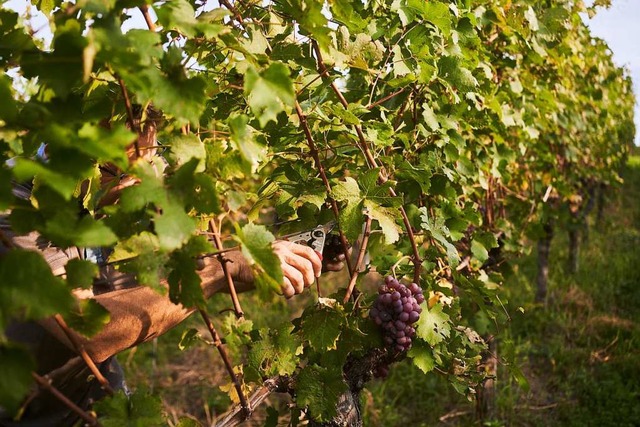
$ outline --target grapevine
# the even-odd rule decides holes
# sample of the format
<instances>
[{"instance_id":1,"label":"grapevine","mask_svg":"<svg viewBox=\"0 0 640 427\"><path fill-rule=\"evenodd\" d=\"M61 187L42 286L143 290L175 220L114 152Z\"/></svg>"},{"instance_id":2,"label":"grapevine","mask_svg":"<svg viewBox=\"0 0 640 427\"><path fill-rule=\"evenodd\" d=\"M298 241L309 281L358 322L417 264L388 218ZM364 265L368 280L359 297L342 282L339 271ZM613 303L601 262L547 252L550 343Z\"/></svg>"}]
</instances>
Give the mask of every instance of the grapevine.
<instances>
[{"instance_id":1,"label":"grapevine","mask_svg":"<svg viewBox=\"0 0 640 427\"><path fill-rule=\"evenodd\" d=\"M92 283L97 274L88 261L60 266L64 272L54 274L41 255L14 245L15 236L36 232L56 248L109 248L109 266L200 315L218 352L230 381L228 391L237 404L220 422L232 426L247 418L273 391L291 395L291 417L304 413L315 423L339 424L341 404L348 401L350 414L358 414L358 394L373 376L385 377L391 363L412 363L426 375L442 375L471 399L491 374L478 372L478 360L489 353L486 338L493 339L510 316L500 299L502 260L539 248L538 302L546 302L546 260L555 230L570 227L575 261L581 233L586 234L587 217L608 188L616 186L634 136L632 83L626 69L615 66L608 45L592 36L580 16L597 11L576 0L508 0L353 2L344 0L222 1L216 4L199 0L62 2L30 1L31 12L41 14L47 24L38 30L21 14L2 8L0 17L0 210L9 212L0 223L0 366L7 367L0 384L14 384L9 392L0 391L0 408L19 415L33 385L53 395L90 425L113 414L119 424L157 422L126 419L135 415L115 409L122 396L112 392L82 344L103 327L109 315L99 304L79 313L72 289ZM294 301L278 322L256 327L231 275L232 260L240 250L252 265L261 307L282 306L275 293L284 278L270 243L276 238L333 221L337 226L326 242L324 261L347 264L343 272L325 278L309 298ZM109 395L93 412L77 407L36 370L27 351L3 332L12 321L43 321L51 318ZM220 261L227 294L207 300L198 271L211 258ZM108 177L130 183L117 204L106 204L100 183ZM138 155L158 150L155 160L129 163L127 146ZM130 31L128 15L141 12L144 23ZM32 193L18 198L16 187L33 182ZM231 315L212 316L214 306Z\"/></svg>"}]
</instances>

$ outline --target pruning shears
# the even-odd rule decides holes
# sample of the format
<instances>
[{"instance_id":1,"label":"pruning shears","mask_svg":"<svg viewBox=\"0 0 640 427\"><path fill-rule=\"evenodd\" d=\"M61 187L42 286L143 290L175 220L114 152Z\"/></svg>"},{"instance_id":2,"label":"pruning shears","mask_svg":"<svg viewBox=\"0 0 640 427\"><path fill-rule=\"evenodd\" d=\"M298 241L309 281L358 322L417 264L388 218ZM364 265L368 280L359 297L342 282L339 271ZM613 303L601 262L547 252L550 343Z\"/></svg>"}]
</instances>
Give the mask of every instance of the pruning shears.
<instances>
[{"instance_id":1,"label":"pruning shears","mask_svg":"<svg viewBox=\"0 0 640 427\"><path fill-rule=\"evenodd\" d=\"M280 239L290 241L299 244L305 245L310 247L322 256L327 235L336 227L336 221L331 221L323 225L319 225L311 229L278 237Z\"/></svg>"}]
</instances>

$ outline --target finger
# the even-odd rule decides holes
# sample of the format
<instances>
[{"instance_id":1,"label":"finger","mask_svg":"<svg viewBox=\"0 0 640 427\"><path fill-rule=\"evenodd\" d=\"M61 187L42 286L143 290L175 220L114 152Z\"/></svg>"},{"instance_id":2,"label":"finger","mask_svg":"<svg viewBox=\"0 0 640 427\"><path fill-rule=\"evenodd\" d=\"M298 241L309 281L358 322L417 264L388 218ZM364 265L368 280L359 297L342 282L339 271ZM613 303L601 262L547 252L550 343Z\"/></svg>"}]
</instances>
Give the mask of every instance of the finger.
<instances>
[{"instance_id":1,"label":"finger","mask_svg":"<svg viewBox=\"0 0 640 427\"><path fill-rule=\"evenodd\" d=\"M288 299L294 296L295 295L295 291L293 286L292 285L290 280L286 277L285 276L283 280L283 284L281 287L284 296Z\"/></svg>"},{"instance_id":2,"label":"finger","mask_svg":"<svg viewBox=\"0 0 640 427\"><path fill-rule=\"evenodd\" d=\"M311 262L313 270L315 277L320 277L322 269L322 261L318 253L308 246L292 243L289 249L294 253L305 258L307 260Z\"/></svg>"},{"instance_id":3,"label":"finger","mask_svg":"<svg viewBox=\"0 0 640 427\"><path fill-rule=\"evenodd\" d=\"M295 268L302 274L305 286L309 286L314 283L315 279L315 273L314 268L311 261L304 257L290 252L285 258L286 263Z\"/></svg>"},{"instance_id":4,"label":"finger","mask_svg":"<svg viewBox=\"0 0 640 427\"><path fill-rule=\"evenodd\" d=\"M289 280L291 285L295 292L295 293L299 293L303 292L305 285L304 277L302 273L296 268L288 264L282 264L282 270L285 278Z\"/></svg>"},{"instance_id":5,"label":"finger","mask_svg":"<svg viewBox=\"0 0 640 427\"><path fill-rule=\"evenodd\" d=\"M328 271L341 271L344 267L344 263L342 262L328 262L327 264L326 262L325 269Z\"/></svg>"}]
</instances>

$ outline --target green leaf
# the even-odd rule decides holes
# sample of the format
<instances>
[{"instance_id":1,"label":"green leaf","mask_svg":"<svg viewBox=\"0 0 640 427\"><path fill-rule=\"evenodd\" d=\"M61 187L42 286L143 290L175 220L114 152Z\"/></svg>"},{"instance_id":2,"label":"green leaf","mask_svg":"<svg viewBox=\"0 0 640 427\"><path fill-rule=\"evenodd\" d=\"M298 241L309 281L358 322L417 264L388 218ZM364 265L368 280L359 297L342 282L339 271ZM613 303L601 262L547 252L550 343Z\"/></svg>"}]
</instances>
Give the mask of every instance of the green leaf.
<instances>
[{"instance_id":1,"label":"green leaf","mask_svg":"<svg viewBox=\"0 0 640 427\"><path fill-rule=\"evenodd\" d=\"M15 99L14 99L11 86L11 79L6 75L2 75L0 78L0 118L6 122L11 122L15 120L18 114L18 110Z\"/></svg>"},{"instance_id":2,"label":"green leaf","mask_svg":"<svg viewBox=\"0 0 640 427\"><path fill-rule=\"evenodd\" d=\"M83 216L74 223L70 221L71 219L64 215L56 215L47 221L43 232L56 241L64 244L73 245L84 247L90 247L107 246L111 245L117 241L117 237L113 231L102 221L98 221L89 216Z\"/></svg>"},{"instance_id":3,"label":"green leaf","mask_svg":"<svg viewBox=\"0 0 640 427\"><path fill-rule=\"evenodd\" d=\"M181 417L176 425L176 427L202 427L201 423L195 419L188 417L184 416L186 417Z\"/></svg>"},{"instance_id":4,"label":"green leaf","mask_svg":"<svg viewBox=\"0 0 640 427\"><path fill-rule=\"evenodd\" d=\"M449 316L445 313L443 313L441 304L437 304L429 310L425 302L422 305L423 310L417 323L416 333L418 337L424 340L433 347L450 336L451 329Z\"/></svg>"},{"instance_id":5,"label":"green leaf","mask_svg":"<svg viewBox=\"0 0 640 427\"><path fill-rule=\"evenodd\" d=\"M221 211L218 194L216 188L216 181L209 175L202 173L194 173L201 162L197 159L193 158L185 164L168 179L168 183L172 194L181 199L186 211L193 209L202 214L217 213Z\"/></svg>"},{"instance_id":6,"label":"green leaf","mask_svg":"<svg viewBox=\"0 0 640 427\"><path fill-rule=\"evenodd\" d=\"M411 349L409 350L408 355L412 360L413 364L417 366L425 375L430 372L436 367L436 362L431 348L419 340L415 340L412 345Z\"/></svg>"},{"instance_id":7,"label":"green leaf","mask_svg":"<svg viewBox=\"0 0 640 427\"><path fill-rule=\"evenodd\" d=\"M462 65L460 58L451 56L443 57L438 60L439 76L461 91L467 91L477 86L478 82L470 71Z\"/></svg>"},{"instance_id":8,"label":"green leaf","mask_svg":"<svg viewBox=\"0 0 640 427\"><path fill-rule=\"evenodd\" d=\"M32 51L24 54L20 65L24 76L29 78L37 77L40 83L51 89L61 98L66 99L73 89L81 86L84 74L84 50L87 45L87 40L82 34L84 27L77 19L68 19L61 25L57 27L53 43L53 50L49 52Z\"/></svg>"},{"instance_id":9,"label":"green leaf","mask_svg":"<svg viewBox=\"0 0 640 427\"><path fill-rule=\"evenodd\" d=\"M36 4L39 11L40 10L44 15L49 15L55 7L61 3L61 1L57 0L38 0Z\"/></svg>"},{"instance_id":10,"label":"green leaf","mask_svg":"<svg viewBox=\"0 0 640 427\"><path fill-rule=\"evenodd\" d=\"M159 397L155 396L143 391L138 390L128 397L123 391L118 391L115 395L101 399L95 403L93 407L98 415L98 419L102 426L107 427L139 427L157 425L165 425L162 404Z\"/></svg>"},{"instance_id":11,"label":"green leaf","mask_svg":"<svg viewBox=\"0 0 640 427\"><path fill-rule=\"evenodd\" d=\"M2 383L2 387L0 387L0 406L10 415L15 414L31 386L33 379L30 373L36 369L36 364L29 352L21 348L4 344L0 346L0 383Z\"/></svg>"},{"instance_id":12,"label":"green leaf","mask_svg":"<svg viewBox=\"0 0 640 427\"><path fill-rule=\"evenodd\" d=\"M67 200L70 200L77 186L77 180L67 174L57 172L40 163L29 159L19 158L16 161L13 171L15 177L20 181L27 181L36 176L49 187L56 191Z\"/></svg>"},{"instance_id":13,"label":"green leaf","mask_svg":"<svg viewBox=\"0 0 640 427\"><path fill-rule=\"evenodd\" d=\"M98 276L98 266L90 261L78 259L70 259L65 266L65 270L67 277L67 283L74 288L82 288L89 289L93 284L93 279Z\"/></svg>"},{"instance_id":14,"label":"green leaf","mask_svg":"<svg viewBox=\"0 0 640 427\"><path fill-rule=\"evenodd\" d=\"M201 279L196 270L197 265L194 257L186 250L173 251L170 260L170 265L172 269L167 279L169 286L169 292L170 300L174 303L180 303L188 308L196 307L197 308L204 308L205 302L203 291L201 287Z\"/></svg>"},{"instance_id":15,"label":"green leaf","mask_svg":"<svg viewBox=\"0 0 640 427\"><path fill-rule=\"evenodd\" d=\"M204 171L206 156L205 148L203 143L197 135L191 134L187 135L172 135L166 142L169 148L168 160L173 164L179 166L183 165L192 159L196 159L200 162L197 163L196 171L200 172Z\"/></svg>"},{"instance_id":16,"label":"green leaf","mask_svg":"<svg viewBox=\"0 0 640 427\"><path fill-rule=\"evenodd\" d=\"M308 365L301 370L297 380L297 396L298 404L302 406L308 406L312 416L316 421L325 422L331 420L337 413L336 406L341 395L347 392L348 388L342 377L342 366L330 368L314 365Z\"/></svg>"},{"instance_id":17,"label":"green leaf","mask_svg":"<svg viewBox=\"0 0 640 427\"><path fill-rule=\"evenodd\" d=\"M288 107L292 107L294 103L294 96L295 94L292 81L289 77L289 69L283 64L279 62L274 62L264 71L259 73L252 67L248 69L245 76L244 91L248 103L263 128L271 121L277 122L277 115Z\"/></svg>"},{"instance_id":18,"label":"green leaf","mask_svg":"<svg viewBox=\"0 0 640 427\"><path fill-rule=\"evenodd\" d=\"M452 23L452 16L447 4L433 1L425 2L418 0L410 0L408 4L418 4L421 10L421 14L424 18L438 27L445 37L449 37L451 33Z\"/></svg>"},{"instance_id":19,"label":"green leaf","mask_svg":"<svg viewBox=\"0 0 640 427\"><path fill-rule=\"evenodd\" d=\"M385 239L385 243L388 245L392 244L398 241L400 237L400 226L396 224L396 218L399 214L396 209L383 207L369 200L365 200L364 205L369 215L375 220L377 220L381 228Z\"/></svg>"},{"instance_id":20,"label":"green leaf","mask_svg":"<svg viewBox=\"0 0 640 427\"><path fill-rule=\"evenodd\" d=\"M158 17L158 22L162 25L165 30L175 30L187 36L193 36L196 34L195 27L197 23L195 16L195 11L189 2L185 0L172 0L171 2L167 2L154 9Z\"/></svg>"},{"instance_id":21,"label":"green leaf","mask_svg":"<svg viewBox=\"0 0 640 427\"><path fill-rule=\"evenodd\" d=\"M265 162L266 158L266 147L262 146L256 139L257 133L254 128L249 125L249 117L245 115L234 115L229 118L228 122L231 133L231 141L235 147L250 166L250 170L255 172L258 168L260 164Z\"/></svg>"},{"instance_id":22,"label":"green leaf","mask_svg":"<svg viewBox=\"0 0 640 427\"><path fill-rule=\"evenodd\" d=\"M460 262L460 257L456 248L446 237L451 235L445 223L445 219L440 216L434 218L430 218L427 208L424 207L419 209L422 214L421 216L422 224L421 223L423 229L430 232L433 238L443 245L446 249L448 259L451 266L456 267Z\"/></svg>"},{"instance_id":23,"label":"green leaf","mask_svg":"<svg viewBox=\"0 0 640 427\"><path fill-rule=\"evenodd\" d=\"M303 338L309 341L311 347L321 352L328 350L336 349L336 345L339 337L343 329L347 324L344 312L338 308L332 309L326 306L317 305L312 308L306 309L302 319L301 329Z\"/></svg>"},{"instance_id":24,"label":"green leaf","mask_svg":"<svg viewBox=\"0 0 640 427\"><path fill-rule=\"evenodd\" d=\"M182 333L180 341L178 344L178 348L182 351L191 347L195 344L202 339L198 330L193 328L191 328L186 330Z\"/></svg>"},{"instance_id":25,"label":"green leaf","mask_svg":"<svg viewBox=\"0 0 640 427\"><path fill-rule=\"evenodd\" d=\"M362 225L364 220L363 211L364 205L358 184L352 177L347 177L344 181L340 181L332 187L332 191L334 199L340 202L344 202L345 206L341 209L339 218L340 226L348 241L352 242L355 241L362 231Z\"/></svg>"},{"instance_id":26,"label":"green leaf","mask_svg":"<svg viewBox=\"0 0 640 427\"><path fill-rule=\"evenodd\" d=\"M83 299L77 301L76 307L71 312L64 316L67 323L73 330L87 337L91 337L98 333L110 320L110 315L109 311L93 299Z\"/></svg>"},{"instance_id":27,"label":"green leaf","mask_svg":"<svg viewBox=\"0 0 640 427\"><path fill-rule=\"evenodd\" d=\"M330 32L327 19L322 12L323 3L315 0L283 0L275 3L274 7L292 20L299 24L301 34L316 40L322 49L326 50L331 43Z\"/></svg>"},{"instance_id":28,"label":"green leaf","mask_svg":"<svg viewBox=\"0 0 640 427\"><path fill-rule=\"evenodd\" d=\"M0 256L0 299L0 331L4 331L7 321L12 318L19 319L39 319L57 313L67 313L72 306L73 298L63 280L53 275L49 266L40 253L19 249L13 249Z\"/></svg>"},{"instance_id":29,"label":"green leaf","mask_svg":"<svg viewBox=\"0 0 640 427\"><path fill-rule=\"evenodd\" d=\"M260 331L260 339L256 342L252 346L248 356L249 365L253 367L260 372L267 376L280 375L290 375L296 370L298 363L298 359L297 355L300 346L300 342L297 336L291 333L293 326L288 323L278 328L264 329Z\"/></svg>"},{"instance_id":30,"label":"green leaf","mask_svg":"<svg viewBox=\"0 0 640 427\"><path fill-rule=\"evenodd\" d=\"M424 103L422 106L423 111L422 115L425 122L430 129L435 132L440 129L440 125L437 118L436 114L433 110L428 104Z\"/></svg>"},{"instance_id":31,"label":"green leaf","mask_svg":"<svg viewBox=\"0 0 640 427\"><path fill-rule=\"evenodd\" d=\"M69 144L75 148L79 149L101 163L108 162L112 162L121 168L125 169L129 164L125 149L135 140L136 136L122 124L113 124L109 130L102 127L86 123L79 130L77 135L80 140L67 139L72 135L67 136L65 130L59 129L57 123L51 126L50 134L57 134L66 139L64 142L58 138L57 142Z\"/></svg>"},{"instance_id":32,"label":"green leaf","mask_svg":"<svg viewBox=\"0 0 640 427\"><path fill-rule=\"evenodd\" d=\"M256 284L259 291L266 294L268 290L280 291L283 280L283 275L279 259L274 253L271 245L275 238L264 226L249 223L237 230L236 239L242 246L242 253L257 271Z\"/></svg>"},{"instance_id":33,"label":"green leaf","mask_svg":"<svg viewBox=\"0 0 640 427\"><path fill-rule=\"evenodd\" d=\"M134 212L144 208L151 203L160 206L167 204L168 197L161 178L157 177L151 165L145 162L138 162L131 169L132 173L141 180L137 185L126 188L122 191L119 203L120 207L126 212Z\"/></svg>"},{"instance_id":34,"label":"green leaf","mask_svg":"<svg viewBox=\"0 0 640 427\"><path fill-rule=\"evenodd\" d=\"M488 250L492 248L498 247L498 243L496 237L491 233L487 233L479 232L474 235L471 246L471 250L473 255L483 264L489 257Z\"/></svg>"}]
</instances>

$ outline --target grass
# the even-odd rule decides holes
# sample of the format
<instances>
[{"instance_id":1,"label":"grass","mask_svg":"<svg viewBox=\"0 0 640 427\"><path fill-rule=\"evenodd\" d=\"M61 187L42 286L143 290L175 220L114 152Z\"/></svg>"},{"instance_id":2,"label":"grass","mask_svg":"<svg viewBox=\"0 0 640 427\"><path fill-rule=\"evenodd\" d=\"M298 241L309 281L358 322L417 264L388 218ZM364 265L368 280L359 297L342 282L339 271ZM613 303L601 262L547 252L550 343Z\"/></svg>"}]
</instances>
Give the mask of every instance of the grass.
<instances>
[{"instance_id":1,"label":"grass","mask_svg":"<svg viewBox=\"0 0 640 427\"><path fill-rule=\"evenodd\" d=\"M496 389L496 408L493 418L478 422L475 418L475 404L458 395L439 375L425 376L408 363L394 365L388 378L371 382L363 392L362 399L366 426L461 426L474 425L497 426L639 426L640 420L640 156L632 156L624 173L624 187L609 195L603 222L597 225L591 220L589 239L581 249L579 271L573 275L566 273L568 243L566 234L558 230L552 244L548 303L545 307L534 304L536 261L535 253L513 263L505 281L504 294L512 320L499 338L498 353L506 352L505 341L512 341L516 359L529 383L529 390L523 389L509 374L504 366L499 367ZM161 396L171 424L176 424L179 416L188 415L207 425L229 405L229 399L217 386L229 382L219 356L211 349L198 345L181 352L177 347L182 330L202 324L195 316L185 324L160 339L157 344L149 343L120 357L132 388L147 386ZM255 322L268 322L267 316L293 315L297 307L290 303L273 306L268 309L253 296L245 295L242 300L244 308ZM229 305L227 296L220 296L212 303L211 313ZM247 425L262 426L266 415L263 406ZM282 406L288 402L275 397L267 403Z\"/></svg>"}]
</instances>

